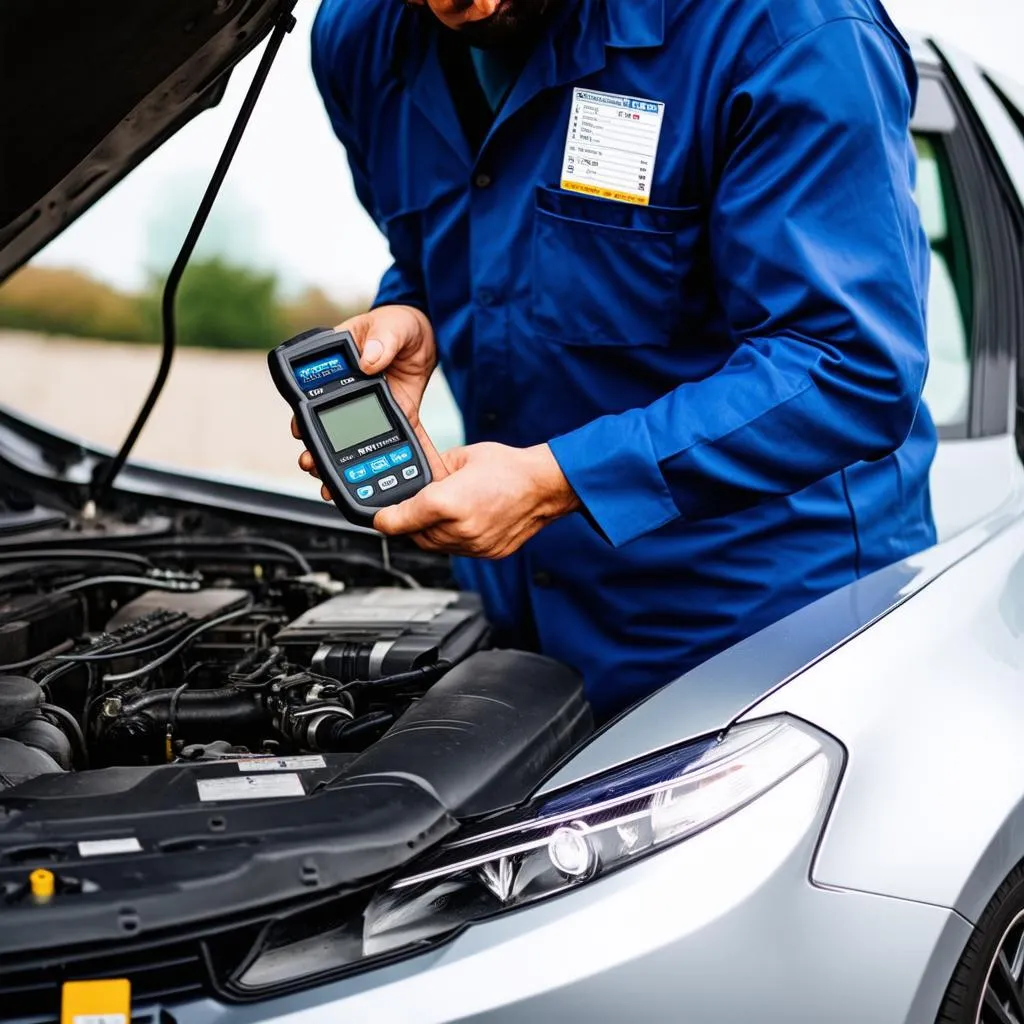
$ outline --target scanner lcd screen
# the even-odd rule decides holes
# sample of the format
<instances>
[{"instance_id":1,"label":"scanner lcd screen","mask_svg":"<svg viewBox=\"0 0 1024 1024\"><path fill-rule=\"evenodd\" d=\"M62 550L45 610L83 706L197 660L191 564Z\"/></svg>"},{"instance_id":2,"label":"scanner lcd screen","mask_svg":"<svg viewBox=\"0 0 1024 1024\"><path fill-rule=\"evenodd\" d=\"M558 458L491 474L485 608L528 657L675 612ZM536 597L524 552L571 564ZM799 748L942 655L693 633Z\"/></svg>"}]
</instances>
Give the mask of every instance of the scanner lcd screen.
<instances>
[{"instance_id":1,"label":"scanner lcd screen","mask_svg":"<svg viewBox=\"0 0 1024 1024\"><path fill-rule=\"evenodd\" d=\"M371 393L352 401L339 404L317 413L322 425L335 451L342 451L391 430L392 426L377 396Z\"/></svg>"}]
</instances>

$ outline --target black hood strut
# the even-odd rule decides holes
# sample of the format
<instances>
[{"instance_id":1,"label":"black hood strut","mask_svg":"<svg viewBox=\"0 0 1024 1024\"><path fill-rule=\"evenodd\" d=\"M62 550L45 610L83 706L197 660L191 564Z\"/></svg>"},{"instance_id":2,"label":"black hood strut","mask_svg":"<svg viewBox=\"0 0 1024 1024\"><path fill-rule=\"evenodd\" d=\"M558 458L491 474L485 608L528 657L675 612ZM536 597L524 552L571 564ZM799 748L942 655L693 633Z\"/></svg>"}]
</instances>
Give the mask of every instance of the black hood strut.
<instances>
[{"instance_id":1,"label":"black hood strut","mask_svg":"<svg viewBox=\"0 0 1024 1024\"><path fill-rule=\"evenodd\" d=\"M251 83L233 124L220 157L184 241L165 282L161 302L162 352L158 372L147 396L133 424L115 457L96 464L90 487L90 499L84 514L90 519L101 508L151 414L168 378L176 346L175 303L180 281L214 204L284 37L296 24L291 12L292 0L284 8L278 16Z\"/></svg>"}]
</instances>

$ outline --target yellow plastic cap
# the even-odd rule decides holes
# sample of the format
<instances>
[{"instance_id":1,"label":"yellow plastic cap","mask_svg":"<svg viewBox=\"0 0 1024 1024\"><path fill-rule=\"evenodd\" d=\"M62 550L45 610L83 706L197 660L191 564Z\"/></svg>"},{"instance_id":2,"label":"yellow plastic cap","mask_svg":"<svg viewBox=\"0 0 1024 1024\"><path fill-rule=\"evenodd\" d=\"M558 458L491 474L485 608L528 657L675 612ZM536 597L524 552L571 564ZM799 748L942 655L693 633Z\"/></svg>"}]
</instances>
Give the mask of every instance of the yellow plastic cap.
<instances>
[{"instance_id":1,"label":"yellow plastic cap","mask_svg":"<svg viewBox=\"0 0 1024 1024\"><path fill-rule=\"evenodd\" d=\"M30 888L32 896L38 898L49 898L54 894L55 888L55 878L53 873L46 869L36 869L29 875Z\"/></svg>"}]
</instances>

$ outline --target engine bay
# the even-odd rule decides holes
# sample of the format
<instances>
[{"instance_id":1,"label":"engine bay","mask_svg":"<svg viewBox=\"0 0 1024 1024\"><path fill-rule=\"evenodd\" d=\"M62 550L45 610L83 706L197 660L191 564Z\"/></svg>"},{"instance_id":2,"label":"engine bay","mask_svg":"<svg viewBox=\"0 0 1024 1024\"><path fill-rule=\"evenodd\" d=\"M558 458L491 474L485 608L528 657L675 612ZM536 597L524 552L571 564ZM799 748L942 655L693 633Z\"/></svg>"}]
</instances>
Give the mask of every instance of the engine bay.
<instances>
[{"instance_id":1,"label":"engine bay","mask_svg":"<svg viewBox=\"0 0 1024 1024\"><path fill-rule=\"evenodd\" d=\"M302 551L283 540L236 529L183 534L172 522L143 529L107 532L104 542L60 534L61 543L42 543L25 535L0 548L0 796L42 775L70 775L116 767L196 763L249 757L330 754L335 765L369 750L454 667L490 646L490 631L478 597L437 583L439 570L422 573L424 580L360 551Z\"/></svg>"}]
</instances>

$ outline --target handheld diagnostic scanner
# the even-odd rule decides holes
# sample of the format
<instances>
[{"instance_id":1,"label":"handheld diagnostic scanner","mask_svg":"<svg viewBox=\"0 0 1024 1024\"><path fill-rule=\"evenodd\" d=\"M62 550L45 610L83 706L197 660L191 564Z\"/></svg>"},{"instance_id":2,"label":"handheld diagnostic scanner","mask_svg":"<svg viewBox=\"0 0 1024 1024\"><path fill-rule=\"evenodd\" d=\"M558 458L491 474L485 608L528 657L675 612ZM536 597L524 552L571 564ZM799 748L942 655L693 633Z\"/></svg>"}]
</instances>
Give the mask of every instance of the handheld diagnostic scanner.
<instances>
[{"instance_id":1,"label":"handheld diagnostic scanner","mask_svg":"<svg viewBox=\"0 0 1024 1024\"><path fill-rule=\"evenodd\" d=\"M326 485L342 515L355 524L370 527L377 510L409 498L431 481L430 469L412 429L394 399L383 375L368 375L359 370L359 352L350 333L321 328L301 333L268 353L269 368L276 387L293 409L302 439L310 451L322 482Z\"/></svg>"}]
</instances>

